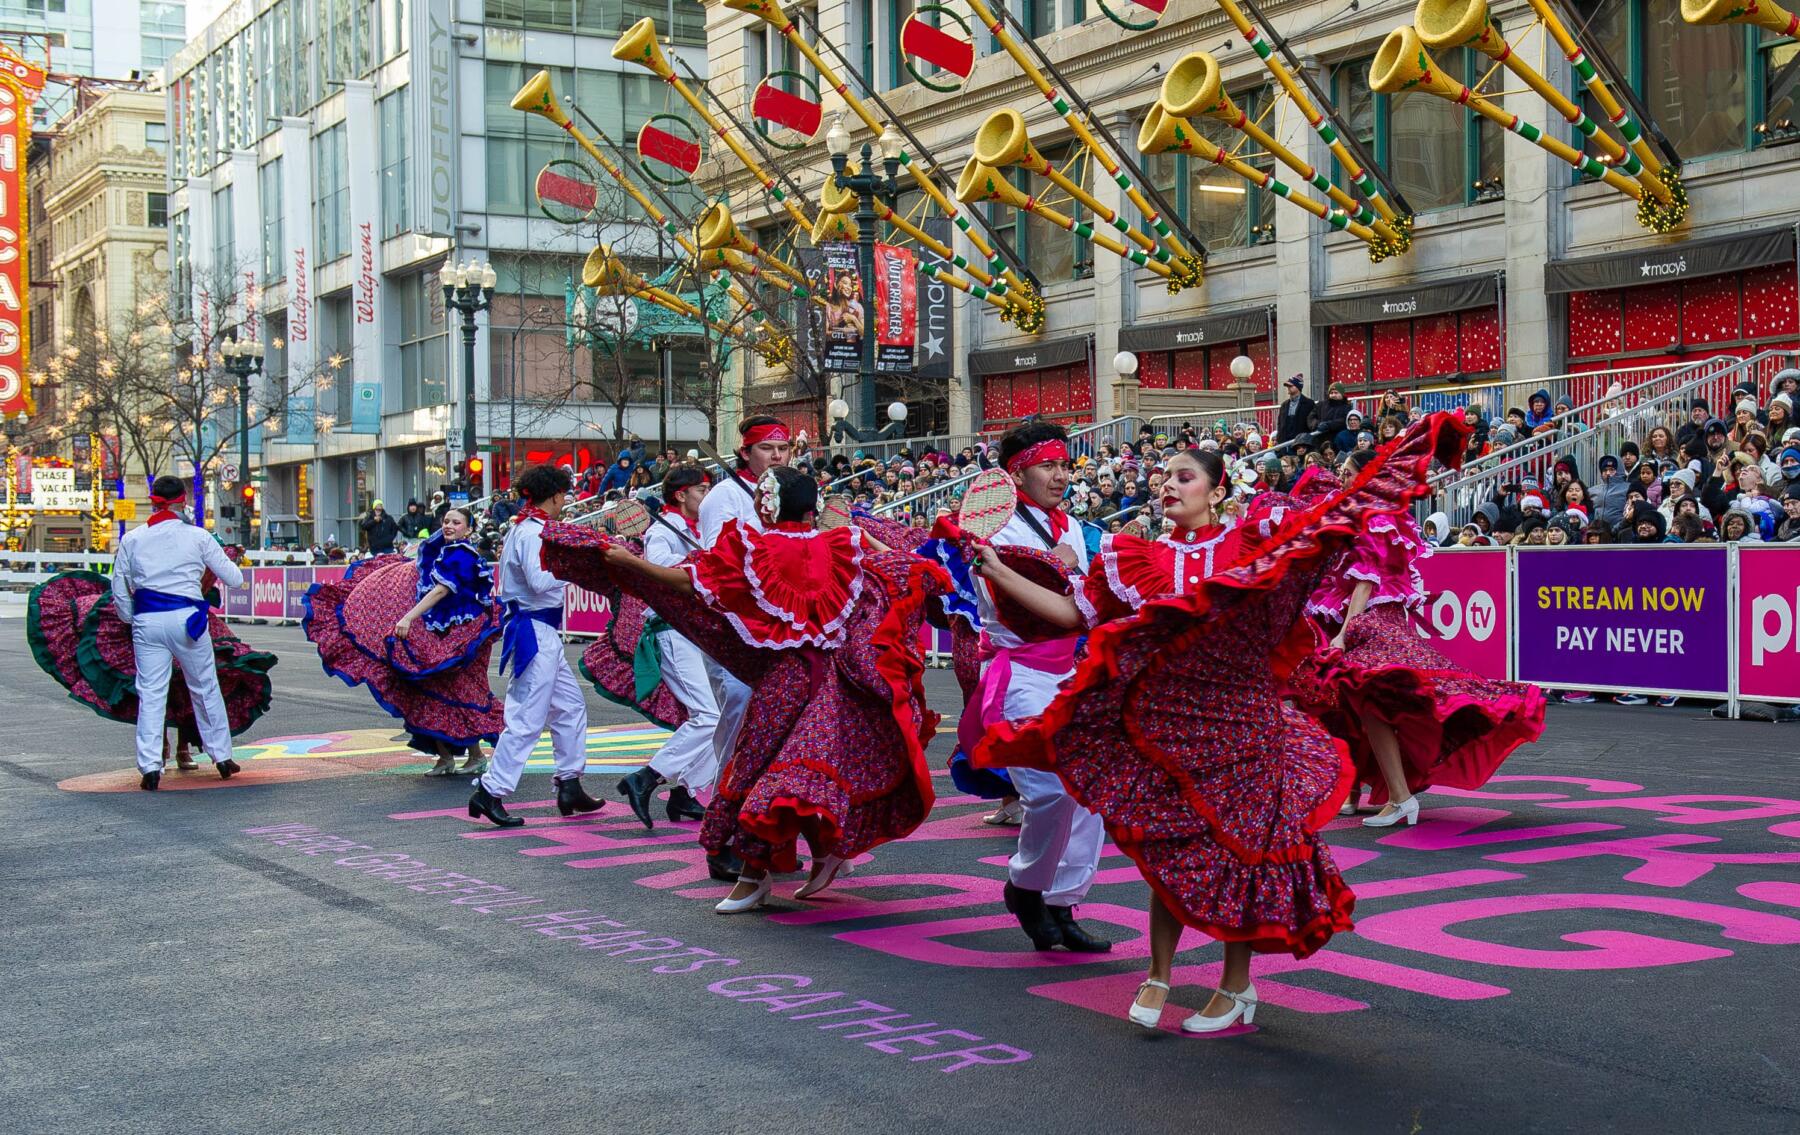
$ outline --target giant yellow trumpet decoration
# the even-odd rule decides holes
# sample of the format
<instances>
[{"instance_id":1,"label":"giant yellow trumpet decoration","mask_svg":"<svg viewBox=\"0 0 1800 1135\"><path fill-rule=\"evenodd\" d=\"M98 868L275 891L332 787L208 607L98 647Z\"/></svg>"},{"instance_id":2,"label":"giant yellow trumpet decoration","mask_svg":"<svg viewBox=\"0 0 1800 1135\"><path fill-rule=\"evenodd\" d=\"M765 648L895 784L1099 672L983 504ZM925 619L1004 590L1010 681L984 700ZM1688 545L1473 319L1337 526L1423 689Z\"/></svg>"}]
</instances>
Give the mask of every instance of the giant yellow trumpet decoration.
<instances>
[{"instance_id":1,"label":"giant yellow trumpet decoration","mask_svg":"<svg viewBox=\"0 0 1800 1135\"><path fill-rule=\"evenodd\" d=\"M652 200L575 125L556 97L549 70L541 70L525 83L510 103L513 109L540 115L566 131L660 227L664 229L688 255L698 257L699 250L681 226L676 225ZM791 344L781 335L769 331L760 341L758 349L770 358L784 357L791 352ZM752 313L752 319L762 319L742 290L733 283L730 293L734 300Z\"/></svg>"},{"instance_id":2,"label":"giant yellow trumpet decoration","mask_svg":"<svg viewBox=\"0 0 1800 1135\"><path fill-rule=\"evenodd\" d=\"M1373 230L1381 240L1398 243L1401 236L1369 207L1332 182L1328 176L1286 148L1247 116L1223 90L1219 65L1209 52L1194 52L1179 59L1164 79L1160 100L1168 116L1183 120L1202 115L1228 125L1246 136L1342 208L1350 219Z\"/></svg>"},{"instance_id":3,"label":"giant yellow trumpet decoration","mask_svg":"<svg viewBox=\"0 0 1800 1135\"><path fill-rule=\"evenodd\" d=\"M1790 12L1772 0L1681 0L1680 10L1683 20L1691 24L1703 26L1729 22L1753 25L1786 37L1800 36L1800 16Z\"/></svg>"},{"instance_id":4,"label":"giant yellow trumpet decoration","mask_svg":"<svg viewBox=\"0 0 1800 1135\"><path fill-rule=\"evenodd\" d=\"M1559 157L1584 174L1601 180L1641 202L1646 192L1642 185L1558 140L1544 135L1540 129L1505 111L1446 74L1435 64L1413 27L1405 26L1393 30L1383 41L1370 67L1369 86L1374 92L1392 94L1419 90L1467 107Z\"/></svg>"},{"instance_id":5,"label":"giant yellow trumpet decoration","mask_svg":"<svg viewBox=\"0 0 1800 1135\"><path fill-rule=\"evenodd\" d=\"M1310 197L1293 189L1274 177L1273 173L1259 170L1234 155L1227 153L1201 135L1191 122L1170 112L1160 99L1152 108L1141 128L1137 141L1138 150L1147 154L1184 152L1232 171L1266 192L1295 204L1325 221L1332 227L1346 231L1366 241L1378 240L1372 229Z\"/></svg>"},{"instance_id":6,"label":"giant yellow trumpet decoration","mask_svg":"<svg viewBox=\"0 0 1800 1135\"><path fill-rule=\"evenodd\" d=\"M1012 318L1022 331L1035 332L1042 327L1042 304L1026 283L1006 268L1003 259L972 226L912 154L902 151L898 160L917 185L986 259L988 271L973 265L947 245L933 237L920 235L914 238L940 258L969 273L978 285L963 289L983 299L988 294L1003 296L1013 290L1024 293ZM856 115L878 138L887 128L811 44L807 42L776 0L723 0L726 7L752 15L771 25L793 44L797 50Z\"/></svg>"},{"instance_id":7,"label":"giant yellow trumpet decoration","mask_svg":"<svg viewBox=\"0 0 1800 1135\"><path fill-rule=\"evenodd\" d=\"M677 295L649 283L625 265L608 244L603 243L596 246L585 259L582 270L582 282L601 296L640 296L669 310L703 323L720 334L760 348L756 336L740 328L726 326L710 319L700 308Z\"/></svg>"},{"instance_id":8,"label":"giant yellow trumpet decoration","mask_svg":"<svg viewBox=\"0 0 1800 1135\"><path fill-rule=\"evenodd\" d=\"M1419 0L1414 15L1414 28L1424 46L1437 52L1470 46L1505 66L1605 154L1609 163L1625 175L1637 178L1649 195L1640 198L1640 222L1660 233L1671 230L1685 215L1687 205L1685 194L1677 195L1638 155L1601 130L1598 124L1561 91L1517 55L1490 19L1486 0Z\"/></svg>"},{"instance_id":9,"label":"giant yellow trumpet decoration","mask_svg":"<svg viewBox=\"0 0 1800 1135\"><path fill-rule=\"evenodd\" d=\"M1171 257L1151 237L1138 231L1079 184L1066 176L1035 147L1029 136L1023 115L1015 109L1007 108L995 112L978 128L974 143L974 156L984 164L999 169L1015 165L1037 174L1059 187L1158 261L1167 263Z\"/></svg>"},{"instance_id":10,"label":"giant yellow trumpet decoration","mask_svg":"<svg viewBox=\"0 0 1800 1135\"><path fill-rule=\"evenodd\" d=\"M727 205L721 201L708 206L702 213L696 224L696 240L701 250L730 249L769 265L803 287L807 281L803 273L774 254L746 238L737 227Z\"/></svg>"},{"instance_id":11,"label":"giant yellow trumpet decoration","mask_svg":"<svg viewBox=\"0 0 1800 1135\"><path fill-rule=\"evenodd\" d=\"M1171 265L1151 259L1140 250L1129 247L1114 238L1041 203L1012 184L1002 172L982 162L979 157L970 157L957 183L956 198L967 205L982 201L994 201L1024 212L1039 216L1064 229L1152 271L1166 279L1172 274Z\"/></svg>"}]
</instances>

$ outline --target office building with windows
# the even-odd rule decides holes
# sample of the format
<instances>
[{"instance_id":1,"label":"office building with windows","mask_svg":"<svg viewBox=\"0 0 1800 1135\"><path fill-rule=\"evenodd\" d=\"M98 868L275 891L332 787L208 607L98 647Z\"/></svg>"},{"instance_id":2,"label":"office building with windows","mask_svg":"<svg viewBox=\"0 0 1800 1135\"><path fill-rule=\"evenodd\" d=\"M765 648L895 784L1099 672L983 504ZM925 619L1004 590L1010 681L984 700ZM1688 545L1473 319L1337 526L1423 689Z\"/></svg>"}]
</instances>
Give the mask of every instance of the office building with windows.
<instances>
[{"instance_id":1,"label":"office building with windows","mask_svg":"<svg viewBox=\"0 0 1800 1135\"><path fill-rule=\"evenodd\" d=\"M1219 60L1225 93L1279 141L1342 185L1344 172L1223 13L1211 4L1172 5L1154 29L1127 33L1105 17L1097 0L1006 0L1026 31L1157 186L1208 252L1204 283L1172 295L1161 279L1040 218L999 205L983 206L1041 283L1048 316L1041 335L1023 336L980 302L960 301L957 377L949 392L952 430L1001 429L1030 413L1075 422L1272 402L1282 378L1302 373L1315 397L1330 380L1356 391L1495 378L1510 380L1800 344L1795 235L1800 132L1794 126L1796 40L1737 24L1699 28L1681 20L1678 0L1575 0L1567 5L1593 53L1604 50L1680 160L1691 211L1676 231L1660 236L1635 223L1636 203L1463 106L1423 93L1371 93L1368 66L1385 35L1413 17L1411 6L1275 1L1260 7L1416 215L1410 252L1373 263L1363 242L1270 197L1227 169L1186 155L1138 156L1133 143L1167 73L1185 53L1206 50ZM1004 106L1023 112L1036 147L1058 166L1079 153L1068 127L973 18L975 64L964 88L948 94L926 89L905 66L900 33L915 4L817 0L805 9L932 152L952 185L983 119ZM776 70L811 71L764 22L715 8L708 31L718 91L742 107L761 77ZM1527 2L1496 0L1490 14L1522 56L1604 122L1555 42L1547 42ZM1573 130L1543 99L1501 69L1488 85L1504 109L1567 141ZM777 243L780 217L752 180L726 162L720 183L739 216ZM829 165L822 140L839 103L828 89L820 137L786 164L807 182L811 200ZM1195 117L1197 131L1262 170L1277 168L1263 150L1221 122ZM1143 221L1112 180L1090 160L1066 171L1135 224ZM779 407L792 384L786 370L761 365L747 374L749 402ZM1472 84L1496 66L1469 48L1435 53L1438 67ZM1045 182L1014 169L1017 184L1083 221L1094 219ZM1233 379L1229 362L1242 353L1255 362L1249 382ZM1136 375L1117 376L1112 362L1120 350L1136 355ZM1114 2L1112 9L1141 20L1148 8ZM1278 177L1302 190L1306 180L1281 168ZM858 147L869 132L845 116ZM975 250L959 236L957 251L975 260Z\"/></svg>"},{"instance_id":2,"label":"office building with windows","mask_svg":"<svg viewBox=\"0 0 1800 1135\"><path fill-rule=\"evenodd\" d=\"M114 79L145 78L165 64L186 41L186 0L3 0L0 4L0 32L23 57L55 73ZM71 92L64 84L53 83L34 107L36 123L47 127L74 110Z\"/></svg>"},{"instance_id":3,"label":"office building with windows","mask_svg":"<svg viewBox=\"0 0 1800 1135\"><path fill-rule=\"evenodd\" d=\"M546 163L579 157L567 134L507 105L528 76L548 67L559 92L623 140L671 97L654 75L611 61L607 52L619 32L650 10L665 27L666 49L704 74L704 8L687 0L484 0L238 0L169 63L171 257L182 294L255 333L265 345L265 380L284 411L257 442L267 472L260 504L269 541L356 540L356 521L376 498L397 513L455 478L446 439L461 437L465 377L472 378L479 444L491 447L477 495L505 483L513 467L549 459L582 468L611 454L617 422L655 445L665 423L671 445L705 439L708 423L689 405L658 406L662 383L654 351L625 351L631 389L599 389L590 353L569 326L569 290L597 237L655 250L656 238L623 209L575 225L549 219L539 207L534 184ZM498 277L491 308L478 317L474 374L465 376L460 313L447 313L438 273L451 256L490 262Z\"/></svg>"}]
</instances>

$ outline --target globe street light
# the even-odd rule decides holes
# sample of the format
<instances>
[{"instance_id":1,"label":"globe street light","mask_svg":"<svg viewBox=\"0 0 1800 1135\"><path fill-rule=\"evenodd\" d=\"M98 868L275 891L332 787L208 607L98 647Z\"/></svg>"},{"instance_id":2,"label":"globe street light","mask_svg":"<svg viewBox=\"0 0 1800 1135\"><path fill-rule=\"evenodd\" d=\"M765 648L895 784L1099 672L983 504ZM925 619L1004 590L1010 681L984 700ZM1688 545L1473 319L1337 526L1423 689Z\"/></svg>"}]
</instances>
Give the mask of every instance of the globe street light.
<instances>
[{"instance_id":1,"label":"globe street light","mask_svg":"<svg viewBox=\"0 0 1800 1135\"><path fill-rule=\"evenodd\" d=\"M261 371L265 354L260 343L249 339L233 339L226 340L221 349L225 370L237 379L239 400L239 476L247 487L250 483L249 438L250 423L249 418L250 378ZM251 541L250 495L246 494L239 507L239 543L248 549Z\"/></svg>"},{"instance_id":2,"label":"globe street light","mask_svg":"<svg viewBox=\"0 0 1800 1135\"><path fill-rule=\"evenodd\" d=\"M867 142L862 146L859 172L847 173L851 141L840 113L826 137L837 189L857 195L858 207L854 217L858 227L858 273L864 313L859 374L859 428L872 433L877 429L876 416L874 305L874 252L876 216L872 205L877 194L891 204L898 191L897 176L904 140L889 127L878 140L883 153L885 177L873 172L874 147Z\"/></svg>"},{"instance_id":3,"label":"globe street light","mask_svg":"<svg viewBox=\"0 0 1800 1135\"><path fill-rule=\"evenodd\" d=\"M463 314L464 375L464 420L462 446L465 461L476 453L475 367L476 315L490 307L498 277L490 263L471 260L461 265L456 264L452 254L439 273L446 306ZM468 487L475 496L476 485Z\"/></svg>"}]
</instances>

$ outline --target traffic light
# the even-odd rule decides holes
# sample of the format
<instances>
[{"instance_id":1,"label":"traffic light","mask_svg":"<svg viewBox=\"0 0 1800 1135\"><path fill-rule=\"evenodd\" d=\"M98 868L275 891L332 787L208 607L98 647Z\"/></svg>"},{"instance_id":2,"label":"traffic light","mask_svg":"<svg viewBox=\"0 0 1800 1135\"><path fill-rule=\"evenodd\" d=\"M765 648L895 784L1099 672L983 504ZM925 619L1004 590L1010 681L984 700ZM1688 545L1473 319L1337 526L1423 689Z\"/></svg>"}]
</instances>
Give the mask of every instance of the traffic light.
<instances>
[{"instance_id":1,"label":"traffic light","mask_svg":"<svg viewBox=\"0 0 1800 1135\"><path fill-rule=\"evenodd\" d=\"M471 488L481 483L485 464L484 458L479 455L472 455L465 460L464 467L465 480Z\"/></svg>"}]
</instances>

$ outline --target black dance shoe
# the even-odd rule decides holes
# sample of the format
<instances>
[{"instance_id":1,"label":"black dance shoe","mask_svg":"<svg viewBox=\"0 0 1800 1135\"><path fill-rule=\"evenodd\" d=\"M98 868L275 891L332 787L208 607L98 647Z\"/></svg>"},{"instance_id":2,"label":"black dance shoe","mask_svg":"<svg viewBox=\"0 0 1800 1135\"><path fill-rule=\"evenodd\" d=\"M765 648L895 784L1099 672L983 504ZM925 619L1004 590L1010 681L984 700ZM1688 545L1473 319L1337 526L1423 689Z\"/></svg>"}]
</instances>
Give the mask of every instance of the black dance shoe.
<instances>
[{"instance_id":1,"label":"black dance shoe","mask_svg":"<svg viewBox=\"0 0 1800 1135\"><path fill-rule=\"evenodd\" d=\"M684 786L676 786L670 790L666 811L670 821L702 821L705 817L706 811Z\"/></svg>"},{"instance_id":2,"label":"black dance shoe","mask_svg":"<svg viewBox=\"0 0 1800 1135\"><path fill-rule=\"evenodd\" d=\"M1048 905L1046 909L1050 920L1060 934L1063 946L1069 951L1079 953L1110 953L1112 942L1095 937L1088 932L1074 919L1072 907Z\"/></svg>"},{"instance_id":3,"label":"black dance shoe","mask_svg":"<svg viewBox=\"0 0 1800 1135\"><path fill-rule=\"evenodd\" d=\"M744 864L733 852L727 850L719 855L707 855L708 874L714 881L736 883L745 869Z\"/></svg>"},{"instance_id":4,"label":"black dance shoe","mask_svg":"<svg viewBox=\"0 0 1800 1135\"><path fill-rule=\"evenodd\" d=\"M140 789L147 791L158 791L162 771L143 772L140 783Z\"/></svg>"},{"instance_id":5,"label":"black dance shoe","mask_svg":"<svg viewBox=\"0 0 1800 1135\"><path fill-rule=\"evenodd\" d=\"M1051 920L1041 892L1018 888L1009 881L1004 887L1003 896L1006 909L1015 915L1024 931L1032 942L1035 949L1042 951L1049 950L1062 943L1060 927Z\"/></svg>"},{"instance_id":6,"label":"black dance shoe","mask_svg":"<svg viewBox=\"0 0 1800 1135\"><path fill-rule=\"evenodd\" d=\"M510 815L505 809L503 799L492 795L478 781L475 791L470 798L468 805L469 817L480 818L484 817L500 828L511 828L523 826L525 822L524 818Z\"/></svg>"},{"instance_id":7,"label":"black dance shoe","mask_svg":"<svg viewBox=\"0 0 1800 1135\"><path fill-rule=\"evenodd\" d=\"M217 763L216 767L221 779L228 779L242 771L238 763L234 759L228 758Z\"/></svg>"},{"instance_id":8,"label":"black dance shoe","mask_svg":"<svg viewBox=\"0 0 1800 1135\"><path fill-rule=\"evenodd\" d=\"M654 790L663 782L663 778L650 767L646 766L620 779L615 790L626 799L633 813L647 829L653 829L654 824L650 812Z\"/></svg>"},{"instance_id":9,"label":"black dance shoe","mask_svg":"<svg viewBox=\"0 0 1800 1135\"><path fill-rule=\"evenodd\" d=\"M556 781L556 802L559 813L566 818L577 813L589 813L599 810L603 805L603 801L592 797L585 792L578 776Z\"/></svg>"}]
</instances>

